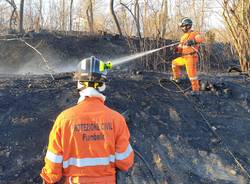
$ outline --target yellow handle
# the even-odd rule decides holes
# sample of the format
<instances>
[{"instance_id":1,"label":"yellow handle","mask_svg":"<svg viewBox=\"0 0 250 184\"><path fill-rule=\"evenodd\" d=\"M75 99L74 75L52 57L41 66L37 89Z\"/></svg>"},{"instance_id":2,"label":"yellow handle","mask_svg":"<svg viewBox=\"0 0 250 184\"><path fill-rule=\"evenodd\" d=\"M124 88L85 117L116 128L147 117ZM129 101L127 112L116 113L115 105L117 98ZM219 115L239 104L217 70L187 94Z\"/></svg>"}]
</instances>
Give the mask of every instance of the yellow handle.
<instances>
[{"instance_id":1,"label":"yellow handle","mask_svg":"<svg viewBox=\"0 0 250 184\"><path fill-rule=\"evenodd\" d=\"M100 65L99 68L100 72L103 72L105 69L105 63L102 61L100 61Z\"/></svg>"}]
</instances>

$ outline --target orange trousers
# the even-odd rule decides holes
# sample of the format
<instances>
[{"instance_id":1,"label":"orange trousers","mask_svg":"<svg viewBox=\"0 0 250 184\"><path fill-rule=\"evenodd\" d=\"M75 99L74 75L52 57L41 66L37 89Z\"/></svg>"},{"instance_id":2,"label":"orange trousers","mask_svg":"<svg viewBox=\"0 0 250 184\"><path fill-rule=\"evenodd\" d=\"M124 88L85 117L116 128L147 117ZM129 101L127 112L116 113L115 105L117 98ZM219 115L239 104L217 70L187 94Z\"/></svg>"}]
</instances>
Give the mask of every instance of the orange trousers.
<instances>
[{"instance_id":1,"label":"orange trousers","mask_svg":"<svg viewBox=\"0 0 250 184\"><path fill-rule=\"evenodd\" d=\"M175 79L179 79L181 76L181 71L180 67L183 66L187 67L186 68L187 73L190 81L191 81L192 89L194 91L199 91L200 89L200 87L197 74L197 70L198 56L196 55L187 55L185 56L179 57L173 60L172 63L173 78Z\"/></svg>"}]
</instances>

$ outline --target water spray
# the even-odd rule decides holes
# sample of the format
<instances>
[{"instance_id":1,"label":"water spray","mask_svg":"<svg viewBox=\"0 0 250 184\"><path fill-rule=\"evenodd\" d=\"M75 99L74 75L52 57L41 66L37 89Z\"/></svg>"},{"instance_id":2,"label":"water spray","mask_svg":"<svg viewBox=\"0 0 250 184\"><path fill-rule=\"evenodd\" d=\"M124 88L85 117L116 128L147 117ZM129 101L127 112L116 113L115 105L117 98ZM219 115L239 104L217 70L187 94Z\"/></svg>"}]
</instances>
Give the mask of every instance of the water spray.
<instances>
[{"instance_id":1,"label":"water spray","mask_svg":"<svg viewBox=\"0 0 250 184\"><path fill-rule=\"evenodd\" d=\"M165 48L172 47L177 45L181 42L176 42L178 43L175 43L168 45L155 49L139 53L133 55L127 56L112 60L112 65L115 66L126 63L133 60L144 56L152 53L156 52Z\"/></svg>"},{"instance_id":2,"label":"water spray","mask_svg":"<svg viewBox=\"0 0 250 184\"><path fill-rule=\"evenodd\" d=\"M150 54L156 52L165 48L172 47L177 45L181 42L178 42L171 44L155 49L139 53L133 55L127 56L112 60L113 61L108 61L106 62L99 60L99 71L102 72L110 70L114 66L115 66L129 62L133 60ZM95 58L94 56L91 57ZM98 60L97 57L96 59Z\"/></svg>"}]
</instances>

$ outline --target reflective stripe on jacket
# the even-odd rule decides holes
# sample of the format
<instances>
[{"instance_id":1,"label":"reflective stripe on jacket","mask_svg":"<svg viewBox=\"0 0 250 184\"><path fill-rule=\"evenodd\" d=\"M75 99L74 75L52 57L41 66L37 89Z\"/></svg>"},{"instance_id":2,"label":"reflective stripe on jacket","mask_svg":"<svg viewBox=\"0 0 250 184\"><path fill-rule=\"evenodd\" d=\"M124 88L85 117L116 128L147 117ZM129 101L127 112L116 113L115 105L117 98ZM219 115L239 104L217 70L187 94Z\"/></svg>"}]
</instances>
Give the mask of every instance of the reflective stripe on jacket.
<instances>
[{"instance_id":1,"label":"reflective stripe on jacket","mask_svg":"<svg viewBox=\"0 0 250 184\"><path fill-rule=\"evenodd\" d=\"M185 34L181 37L180 44L178 46L178 52L182 54L183 56L186 55L190 54L194 54L195 51L196 53L199 48L198 44L201 43L205 40L204 39L201 35L200 33L193 31L191 31L187 33L183 33ZM188 40L194 40L197 44L192 46L187 46L186 44Z\"/></svg>"},{"instance_id":2,"label":"reflective stripe on jacket","mask_svg":"<svg viewBox=\"0 0 250 184\"><path fill-rule=\"evenodd\" d=\"M100 98L94 97L87 97L86 99L75 106L63 112L58 116L50 133L48 148L45 159L45 165L42 170L41 177L49 183L54 183L60 180L61 176L87 176L92 177L111 176L115 175L115 166L122 170L128 170L133 165L134 159L134 152L129 142L130 134L124 118L119 113L108 108Z\"/></svg>"}]
</instances>

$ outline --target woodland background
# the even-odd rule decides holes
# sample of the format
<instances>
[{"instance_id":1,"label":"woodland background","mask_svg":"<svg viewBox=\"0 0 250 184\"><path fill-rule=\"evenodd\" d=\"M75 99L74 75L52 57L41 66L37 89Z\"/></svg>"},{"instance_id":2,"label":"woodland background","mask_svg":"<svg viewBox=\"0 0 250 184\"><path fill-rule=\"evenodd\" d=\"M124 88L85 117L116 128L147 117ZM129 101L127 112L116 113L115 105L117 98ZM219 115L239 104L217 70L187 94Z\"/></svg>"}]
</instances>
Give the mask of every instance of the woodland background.
<instances>
[{"instance_id":1,"label":"woodland background","mask_svg":"<svg viewBox=\"0 0 250 184\"><path fill-rule=\"evenodd\" d=\"M0 0L0 29L1 35L12 34L23 34L28 32L59 31L65 34L82 35L82 34L91 36L98 35L115 34L120 36L127 37L130 48L136 52L146 50L162 45L162 43L153 44L148 40L160 40L165 39L178 40L182 33L178 27L179 21L184 17L190 17L194 22L194 29L204 33L206 40L206 47L201 52L201 56L204 61L210 60L211 56L217 49L211 49L211 44L221 48L220 44L215 45L215 43L223 43L224 49L228 50L231 60L235 59L239 61L241 72L249 72L250 68L250 0L131 0L133 1L125 0L67 0ZM134 46L129 40L131 37L139 40L139 48ZM215 54L214 58L220 62L219 54ZM161 57L156 59L165 62Z\"/></svg>"}]
</instances>

